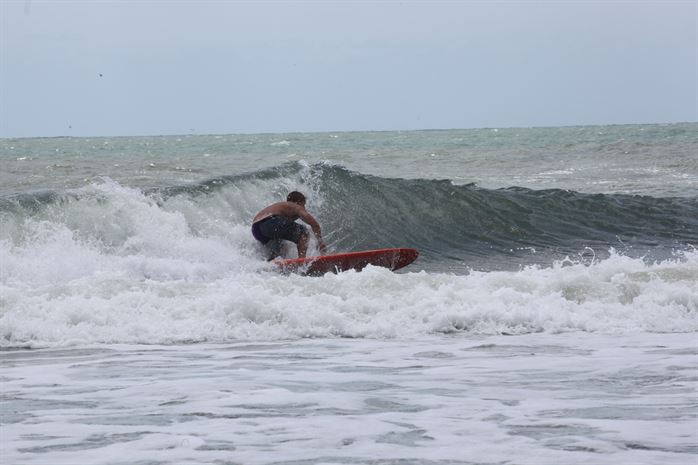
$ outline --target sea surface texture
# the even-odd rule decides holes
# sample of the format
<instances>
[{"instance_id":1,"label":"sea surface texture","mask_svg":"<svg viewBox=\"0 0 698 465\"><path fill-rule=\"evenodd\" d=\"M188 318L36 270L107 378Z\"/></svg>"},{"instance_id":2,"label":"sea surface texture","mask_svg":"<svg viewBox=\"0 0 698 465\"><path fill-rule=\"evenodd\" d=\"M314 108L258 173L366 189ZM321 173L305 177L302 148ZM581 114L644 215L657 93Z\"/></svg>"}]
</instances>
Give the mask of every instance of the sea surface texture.
<instances>
[{"instance_id":1,"label":"sea surface texture","mask_svg":"<svg viewBox=\"0 0 698 465\"><path fill-rule=\"evenodd\" d=\"M0 462L19 465L305 464L438 465L696 464L698 443L698 123L685 124L428 131L94 138L0 139ZM268 262L250 232L250 220L262 207L283 199L291 189L306 193L308 210L319 220L330 251L341 252L390 247L414 247L422 253L416 262L397 273L370 266L363 271L312 277L281 274Z\"/></svg>"}]
</instances>

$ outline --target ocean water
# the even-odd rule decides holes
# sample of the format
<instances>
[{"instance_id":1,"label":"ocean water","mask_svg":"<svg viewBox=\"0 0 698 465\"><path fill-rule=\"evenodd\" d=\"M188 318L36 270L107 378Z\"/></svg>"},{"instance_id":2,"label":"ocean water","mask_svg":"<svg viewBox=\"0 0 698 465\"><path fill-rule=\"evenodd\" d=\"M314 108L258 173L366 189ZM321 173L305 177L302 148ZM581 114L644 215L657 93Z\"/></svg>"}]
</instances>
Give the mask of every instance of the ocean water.
<instances>
[{"instance_id":1,"label":"ocean water","mask_svg":"<svg viewBox=\"0 0 698 465\"><path fill-rule=\"evenodd\" d=\"M11 464L695 464L698 449L698 123L658 125L345 133L22 139L0 139L0 459ZM258 210L297 189L307 194L309 211L320 221L328 247L336 252L388 247L415 247L422 253L417 261L398 273L376 268L314 278L279 274L264 259L250 232L250 220Z\"/></svg>"}]
</instances>

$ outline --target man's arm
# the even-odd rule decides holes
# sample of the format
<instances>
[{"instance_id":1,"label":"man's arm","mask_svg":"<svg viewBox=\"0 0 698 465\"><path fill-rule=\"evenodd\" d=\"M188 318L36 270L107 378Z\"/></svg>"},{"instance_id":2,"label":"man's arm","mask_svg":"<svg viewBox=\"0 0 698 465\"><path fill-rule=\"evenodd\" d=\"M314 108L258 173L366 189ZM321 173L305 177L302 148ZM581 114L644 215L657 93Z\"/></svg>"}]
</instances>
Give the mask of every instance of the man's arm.
<instances>
[{"instance_id":1,"label":"man's arm","mask_svg":"<svg viewBox=\"0 0 698 465\"><path fill-rule=\"evenodd\" d=\"M319 224L312 215L303 208L299 206L298 214L301 220L308 224L311 228L318 242L318 245L321 251L325 251L326 247L322 239L321 233L321 229Z\"/></svg>"}]
</instances>

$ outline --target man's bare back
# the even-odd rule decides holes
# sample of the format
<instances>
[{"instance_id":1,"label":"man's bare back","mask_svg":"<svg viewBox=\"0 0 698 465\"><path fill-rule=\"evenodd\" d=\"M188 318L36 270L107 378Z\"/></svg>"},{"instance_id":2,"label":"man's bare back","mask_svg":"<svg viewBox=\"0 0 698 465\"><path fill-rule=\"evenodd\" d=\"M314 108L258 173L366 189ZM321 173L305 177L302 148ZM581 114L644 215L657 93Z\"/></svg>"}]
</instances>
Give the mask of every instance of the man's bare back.
<instances>
[{"instance_id":1,"label":"man's bare back","mask_svg":"<svg viewBox=\"0 0 698 465\"><path fill-rule=\"evenodd\" d=\"M285 201L283 202L278 202L268 206L262 210L254 217L253 222L254 223L270 216L275 215L283 216L285 218L291 221L295 221L301 216L298 210L306 210L298 204L293 202Z\"/></svg>"}]
</instances>

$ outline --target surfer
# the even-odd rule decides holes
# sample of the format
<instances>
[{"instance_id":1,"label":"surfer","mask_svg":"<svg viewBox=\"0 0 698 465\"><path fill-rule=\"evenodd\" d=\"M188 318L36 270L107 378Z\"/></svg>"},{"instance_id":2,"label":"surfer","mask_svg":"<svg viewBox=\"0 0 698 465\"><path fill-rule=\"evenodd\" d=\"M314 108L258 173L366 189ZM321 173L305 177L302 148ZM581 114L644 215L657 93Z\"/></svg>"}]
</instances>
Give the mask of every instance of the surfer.
<instances>
[{"instance_id":1,"label":"surfer","mask_svg":"<svg viewBox=\"0 0 698 465\"><path fill-rule=\"evenodd\" d=\"M256 240L264 244L269 253L269 261L281 255L282 240L287 240L293 242L297 245L298 257L302 258L306 257L309 238L307 228L295 222L299 218L310 226L317 240L320 251L324 252L326 247L321 237L320 225L311 214L307 212L305 208L306 198L301 192L294 191L289 193L285 202L278 202L268 206L262 210L253 218L252 233Z\"/></svg>"}]
</instances>

